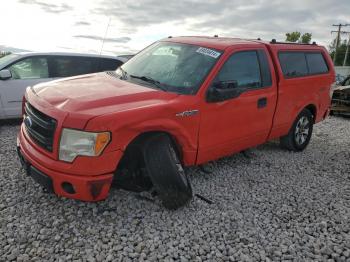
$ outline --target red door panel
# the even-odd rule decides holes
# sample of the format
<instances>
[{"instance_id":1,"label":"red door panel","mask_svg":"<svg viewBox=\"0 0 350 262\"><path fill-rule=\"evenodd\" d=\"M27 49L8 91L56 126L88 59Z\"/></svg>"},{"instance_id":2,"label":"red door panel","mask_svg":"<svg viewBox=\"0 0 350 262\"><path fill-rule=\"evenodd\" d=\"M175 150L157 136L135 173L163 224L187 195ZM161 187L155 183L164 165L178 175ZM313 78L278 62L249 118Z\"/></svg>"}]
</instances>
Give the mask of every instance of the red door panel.
<instances>
[{"instance_id":1,"label":"red door panel","mask_svg":"<svg viewBox=\"0 0 350 262\"><path fill-rule=\"evenodd\" d=\"M238 97L220 102L209 102L203 101L201 108L201 121L199 135L199 148L197 162L198 164L222 157L265 142L271 129L277 98L277 88L274 73L271 66L272 64L271 59L267 57L269 65L271 69L271 80L270 86L249 88ZM250 75L243 72L237 74L241 77L249 79ZM236 51L226 60L234 59L234 54L239 53ZM225 63L222 67L217 76L225 70ZM240 51L238 52L255 51L251 49ZM232 67L238 67L233 62ZM249 81L244 79L242 81Z\"/></svg>"},{"instance_id":2,"label":"red door panel","mask_svg":"<svg viewBox=\"0 0 350 262\"><path fill-rule=\"evenodd\" d=\"M202 107L201 127L200 127L198 163L206 162L223 156L228 155L265 142L268 136L272 123L276 100L276 94L274 86L269 88L246 92L239 97L231 100L217 103L208 103ZM266 98L267 104L265 108L258 109L258 100L262 98Z\"/></svg>"}]
</instances>

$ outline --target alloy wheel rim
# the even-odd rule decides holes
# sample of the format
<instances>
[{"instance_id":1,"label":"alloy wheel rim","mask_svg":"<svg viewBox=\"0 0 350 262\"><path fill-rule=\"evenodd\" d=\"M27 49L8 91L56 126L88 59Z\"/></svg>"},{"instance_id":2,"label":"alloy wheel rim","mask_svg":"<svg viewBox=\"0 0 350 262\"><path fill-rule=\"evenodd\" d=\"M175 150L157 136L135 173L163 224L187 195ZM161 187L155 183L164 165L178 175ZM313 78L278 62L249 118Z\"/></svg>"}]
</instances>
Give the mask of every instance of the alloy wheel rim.
<instances>
[{"instance_id":1,"label":"alloy wheel rim","mask_svg":"<svg viewBox=\"0 0 350 262\"><path fill-rule=\"evenodd\" d=\"M310 129L309 121L307 117L305 115L298 120L295 130L295 142L300 146L304 144L306 142L309 135Z\"/></svg>"}]
</instances>

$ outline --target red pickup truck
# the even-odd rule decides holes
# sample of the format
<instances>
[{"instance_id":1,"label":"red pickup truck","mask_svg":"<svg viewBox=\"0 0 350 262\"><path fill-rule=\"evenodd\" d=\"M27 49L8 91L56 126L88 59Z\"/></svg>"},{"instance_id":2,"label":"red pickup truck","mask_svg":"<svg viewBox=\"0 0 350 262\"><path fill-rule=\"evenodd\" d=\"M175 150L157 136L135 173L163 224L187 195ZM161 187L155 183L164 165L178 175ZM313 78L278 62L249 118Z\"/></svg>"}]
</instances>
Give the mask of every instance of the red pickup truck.
<instances>
[{"instance_id":1,"label":"red pickup truck","mask_svg":"<svg viewBox=\"0 0 350 262\"><path fill-rule=\"evenodd\" d=\"M78 76L28 87L23 102L24 120L18 136L17 146L20 159L27 173L49 191L61 196L88 201L98 201L106 198L112 184L137 191L154 189L166 208L175 209L187 203L192 198L192 189L183 167L197 165L253 147L272 139L280 138L281 145L288 150L297 151L304 150L310 141L314 124L326 118L329 114L332 88L335 77L333 65L326 49L316 44L297 44L215 37L168 37L149 46L115 71Z\"/></svg>"}]
</instances>

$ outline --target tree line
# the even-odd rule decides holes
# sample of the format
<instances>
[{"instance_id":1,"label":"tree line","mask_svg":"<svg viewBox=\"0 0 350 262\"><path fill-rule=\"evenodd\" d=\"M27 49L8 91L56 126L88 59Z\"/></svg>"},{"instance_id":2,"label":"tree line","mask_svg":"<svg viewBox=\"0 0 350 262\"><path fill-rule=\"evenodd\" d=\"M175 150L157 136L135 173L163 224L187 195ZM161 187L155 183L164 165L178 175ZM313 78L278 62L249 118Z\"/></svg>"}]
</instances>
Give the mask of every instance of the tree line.
<instances>
[{"instance_id":1,"label":"tree line","mask_svg":"<svg viewBox=\"0 0 350 262\"><path fill-rule=\"evenodd\" d=\"M7 55L11 54L11 52L0 51L0 58Z\"/></svg>"}]
</instances>

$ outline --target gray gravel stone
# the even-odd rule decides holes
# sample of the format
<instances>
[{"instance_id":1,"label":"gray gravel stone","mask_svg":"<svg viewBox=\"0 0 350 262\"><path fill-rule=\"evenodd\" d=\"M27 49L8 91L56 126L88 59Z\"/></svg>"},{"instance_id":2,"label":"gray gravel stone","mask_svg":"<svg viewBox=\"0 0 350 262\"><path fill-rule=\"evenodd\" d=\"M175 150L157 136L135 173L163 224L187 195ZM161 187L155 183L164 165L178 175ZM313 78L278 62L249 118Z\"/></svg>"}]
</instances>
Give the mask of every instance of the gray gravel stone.
<instances>
[{"instance_id":1,"label":"gray gravel stone","mask_svg":"<svg viewBox=\"0 0 350 262\"><path fill-rule=\"evenodd\" d=\"M197 167L188 169L194 192L213 200L212 206L195 197L188 206L172 212L165 210L158 201L153 202L136 199L134 193L112 189L108 199L98 203L87 203L46 194L30 178L25 176L16 157L16 135L20 127L13 122L0 123L0 261L179 261L311 261L350 261L350 119L332 117L315 126L313 137L309 146L304 152L294 153L281 150L277 142L273 141L250 150L248 154L237 154L208 164L206 169L213 170L211 174L202 173Z\"/></svg>"}]
</instances>

